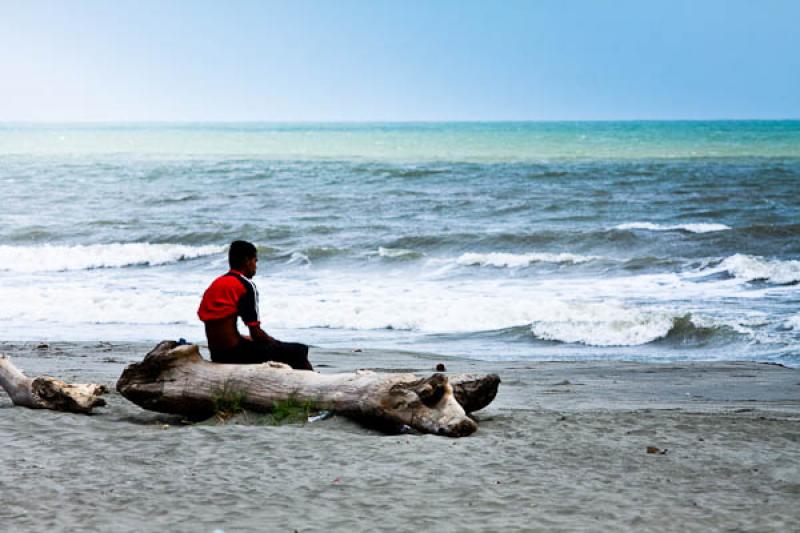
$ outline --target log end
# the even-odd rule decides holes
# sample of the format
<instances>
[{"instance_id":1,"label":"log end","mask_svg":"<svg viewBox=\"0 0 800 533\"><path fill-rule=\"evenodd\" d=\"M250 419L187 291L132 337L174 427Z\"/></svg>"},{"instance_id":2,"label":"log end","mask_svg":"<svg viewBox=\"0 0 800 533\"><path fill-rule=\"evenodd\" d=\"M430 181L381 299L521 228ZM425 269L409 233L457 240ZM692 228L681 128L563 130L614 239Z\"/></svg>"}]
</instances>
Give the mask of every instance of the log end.
<instances>
[{"instance_id":1,"label":"log end","mask_svg":"<svg viewBox=\"0 0 800 533\"><path fill-rule=\"evenodd\" d=\"M183 366L189 366L204 361L197 345L191 344L180 345L174 341L164 340L151 350L140 363L134 363L125 368L116 385L117 391L127 399L146 409L165 413L178 414L197 420L208 418L214 414L213 402L210 398L187 402L184 398L175 398L164 394L165 382L174 381L173 370Z\"/></svg>"},{"instance_id":2,"label":"log end","mask_svg":"<svg viewBox=\"0 0 800 533\"><path fill-rule=\"evenodd\" d=\"M152 385L160 383L159 379L162 373L181 364L196 362L202 360L198 346L193 344L181 345L174 341L166 340L160 342L154 349L150 351L140 363L134 363L125 368L116 385L116 390L129 399L133 399L128 395L140 387L152 387Z\"/></svg>"},{"instance_id":3,"label":"log end","mask_svg":"<svg viewBox=\"0 0 800 533\"><path fill-rule=\"evenodd\" d=\"M489 405L495 399L501 379L497 374L482 375L472 374L463 374L456 376L451 376L450 380L456 400L464 409L468 413L478 411Z\"/></svg>"}]
</instances>

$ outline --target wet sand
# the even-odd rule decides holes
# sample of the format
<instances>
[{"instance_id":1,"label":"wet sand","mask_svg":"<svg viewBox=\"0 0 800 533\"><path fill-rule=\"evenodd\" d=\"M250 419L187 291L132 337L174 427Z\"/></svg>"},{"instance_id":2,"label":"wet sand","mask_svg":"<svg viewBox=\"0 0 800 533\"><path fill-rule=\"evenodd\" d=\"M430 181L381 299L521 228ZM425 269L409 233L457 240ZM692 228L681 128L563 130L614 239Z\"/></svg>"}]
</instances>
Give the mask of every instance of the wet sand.
<instances>
[{"instance_id":1,"label":"wet sand","mask_svg":"<svg viewBox=\"0 0 800 533\"><path fill-rule=\"evenodd\" d=\"M722 530L791 531L800 521L800 370L755 363L640 364L615 362L491 363L391 351L342 352L314 349L310 357L321 373L359 369L429 373L442 361L450 372L497 372L503 380L496 402L479 414L479 432L462 440L415 434L384 436L340 417L305 425L267 426L254 422L183 425L177 418L144 411L113 392L95 416L84 416L12 407L6 395L0 392L0 529L11 531L76 530L131 531L374 531L622 530L697 531ZM125 365L140 360L151 344L52 343L48 345L0 343L0 350L30 375L49 374L66 380L114 384ZM649 446L668 451L663 454L646 453Z\"/></svg>"}]
</instances>

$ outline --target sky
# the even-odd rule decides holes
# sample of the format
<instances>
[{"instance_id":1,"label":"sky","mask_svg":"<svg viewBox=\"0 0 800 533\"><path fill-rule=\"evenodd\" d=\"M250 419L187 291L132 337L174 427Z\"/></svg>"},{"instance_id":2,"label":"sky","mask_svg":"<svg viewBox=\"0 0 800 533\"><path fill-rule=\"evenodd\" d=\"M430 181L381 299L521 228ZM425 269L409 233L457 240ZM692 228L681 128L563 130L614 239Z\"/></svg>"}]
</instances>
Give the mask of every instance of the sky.
<instances>
[{"instance_id":1,"label":"sky","mask_svg":"<svg viewBox=\"0 0 800 533\"><path fill-rule=\"evenodd\" d=\"M594 0L410 1L354 0L309 1L69 0L0 0L0 122L164 121L412 121L575 120L800 118L800 2L793 0Z\"/></svg>"}]
</instances>

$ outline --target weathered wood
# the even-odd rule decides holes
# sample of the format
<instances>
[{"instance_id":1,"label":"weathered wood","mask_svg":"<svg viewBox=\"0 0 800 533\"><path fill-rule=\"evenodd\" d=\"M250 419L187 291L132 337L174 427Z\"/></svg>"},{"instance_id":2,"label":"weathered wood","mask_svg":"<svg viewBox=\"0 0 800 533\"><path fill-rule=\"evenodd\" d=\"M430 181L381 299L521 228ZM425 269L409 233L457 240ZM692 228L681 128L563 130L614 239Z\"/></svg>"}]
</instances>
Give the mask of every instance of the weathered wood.
<instances>
[{"instance_id":1,"label":"weathered wood","mask_svg":"<svg viewBox=\"0 0 800 533\"><path fill-rule=\"evenodd\" d=\"M447 377L453 389L455 398L467 413L478 411L489 405L495 399L501 380L497 374L482 375L474 374L458 374Z\"/></svg>"},{"instance_id":2,"label":"weathered wood","mask_svg":"<svg viewBox=\"0 0 800 533\"><path fill-rule=\"evenodd\" d=\"M257 365L224 365L208 362L202 358L196 345L178 345L172 341L163 341L139 363L128 366L117 383L117 390L131 401L149 410L177 414L197 419L214 415L214 399L235 390L243 408L255 411L270 411L275 402L293 398L300 402L308 402L314 407L358 418L381 419L393 424L404 424L423 432L457 437L471 434L478 428L454 397L453 389L447 377L442 374L435 374L427 378L420 378L412 374L386 374L369 371L329 374L294 370L280 363L268 363Z\"/></svg>"},{"instance_id":3,"label":"weathered wood","mask_svg":"<svg viewBox=\"0 0 800 533\"><path fill-rule=\"evenodd\" d=\"M100 396L108 391L104 385L90 384L69 384L55 378L47 376L32 378L25 376L11 361L8 357L0 356L0 386L6 390L14 405L38 409L47 409L80 413L90 413L94 407L105 406L106 402Z\"/></svg>"}]
</instances>

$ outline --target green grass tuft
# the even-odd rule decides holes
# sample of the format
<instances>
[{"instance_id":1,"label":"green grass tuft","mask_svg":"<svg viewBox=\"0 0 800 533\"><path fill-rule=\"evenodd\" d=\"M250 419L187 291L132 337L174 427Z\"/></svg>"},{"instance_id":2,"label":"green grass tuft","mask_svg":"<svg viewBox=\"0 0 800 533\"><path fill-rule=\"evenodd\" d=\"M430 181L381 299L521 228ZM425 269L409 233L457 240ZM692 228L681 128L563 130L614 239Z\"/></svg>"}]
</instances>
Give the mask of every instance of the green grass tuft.
<instances>
[{"instance_id":1,"label":"green grass tuft","mask_svg":"<svg viewBox=\"0 0 800 533\"><path fill-rule=\"evenodd\" d=\"M312 404L309 400L302 401L298 400L295 396L291 396L285 400L278 401L274 403L271 411L264 417L264 421L271 425L279 425L297 423L306 423L312 410Z\"/></svg>"},{"instance_id":2,"label":"green grass tuft","mask_svg":"<svg viewBox=\"0 0 800 533\"><path fill-rule=\"evenodd\" d=\"M236 389L226 381L222 389L212 394L212 399L215 415L222 420L226 420L236 414L241 413L244 409L243 405L246 399L246 395L242 392Z\"/></svg>"},{"instance_id":3,"label":"green grass tuft","mask_svg":"<svg viewBox=\"0 0 800 533\"><path fill-rule=\"evenodd\" d=\"M222 389L212 394L213 409L218 423L226 423L236 415L244 415L236 418L240 422L275 426L289 424L306 423L310 414L314 411L312 402L307 400L302 401L293 395L284 400L275 401L270 412L260 415L245 411L244 405L246 398L245 394L230 384L226 382Z\"/></svg>"}]
</instances>

